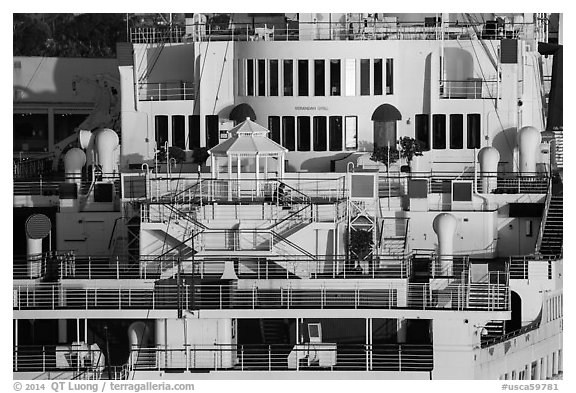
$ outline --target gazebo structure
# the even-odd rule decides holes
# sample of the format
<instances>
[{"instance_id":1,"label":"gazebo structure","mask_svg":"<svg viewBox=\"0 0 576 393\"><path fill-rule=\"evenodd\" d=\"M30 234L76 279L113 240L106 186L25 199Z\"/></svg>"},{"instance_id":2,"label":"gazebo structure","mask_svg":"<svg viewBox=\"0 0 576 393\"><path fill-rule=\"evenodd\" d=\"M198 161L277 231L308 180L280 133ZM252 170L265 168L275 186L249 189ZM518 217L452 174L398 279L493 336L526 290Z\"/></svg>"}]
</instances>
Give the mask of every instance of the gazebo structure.
<instances>
[{"instance_id":1,"label":"gazebo structure","mask_svg":"<svg viewBox=\"0 0 576 393\"><path fill-rule=\"evenodd\" d=\"M207 151L211 157L211 173L213 179L218 179L220 174L219 168L227 167L228 179L233 179L234 167L236 171L236 178L238 182L238 192L241 188L242 170L244 164L246 179L255 180L255 193L260 196L261 186L261 180L268 180L273 172L278 179L283 178L285 171L285 156L288 150L267 137L269 130L262 126L252 121L247 116L246 120L229 130L230 138ZM275 169L270 172L270 158L275 159ZM225 158L226 164L221 162ZM247 174L254 173L253 177Z\"/></svg>"}]
</instances>

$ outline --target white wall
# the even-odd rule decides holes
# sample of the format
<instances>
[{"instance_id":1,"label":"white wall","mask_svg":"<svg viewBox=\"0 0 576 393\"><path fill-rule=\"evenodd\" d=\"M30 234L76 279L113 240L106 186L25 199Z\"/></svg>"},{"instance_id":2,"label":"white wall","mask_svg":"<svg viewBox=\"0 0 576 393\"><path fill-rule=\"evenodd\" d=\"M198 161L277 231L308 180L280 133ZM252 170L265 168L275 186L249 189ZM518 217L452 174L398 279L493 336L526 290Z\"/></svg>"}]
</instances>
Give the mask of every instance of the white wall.
<instances>
[{"instance_id":1,"label":"white wall","mask_svg":"<svg viewBox=\"0 0 576 393\"><path fill-rule=\"evenodd\" d=\"M104 255L109 256L110 252L108 248L115 220L120 217L120 212L100 212L96 214L92 213L75 212L65 213L56 213L57 230L56 237L57 241L53 248L62 251L68 250L75 251L77 255Z\"/></svg>"}]
</instances>

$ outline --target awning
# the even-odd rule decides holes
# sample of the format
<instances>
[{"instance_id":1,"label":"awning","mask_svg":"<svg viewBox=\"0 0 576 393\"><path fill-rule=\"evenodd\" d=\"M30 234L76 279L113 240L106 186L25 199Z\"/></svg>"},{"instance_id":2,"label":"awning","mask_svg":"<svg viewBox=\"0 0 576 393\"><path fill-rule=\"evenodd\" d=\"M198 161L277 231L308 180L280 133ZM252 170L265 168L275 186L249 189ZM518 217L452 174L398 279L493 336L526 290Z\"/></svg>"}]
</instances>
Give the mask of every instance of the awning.
<instances>
[{"instance_id":1,"label":"awning","mask_svg":"<svg viewBox=\"0 0 576 393\"><path fill-rule=\"evenodd\" d=\"M371 120L380 122L393 121L402 120L401 114L396 107L389 104L383 104L376 108L376 109L373 113Z\"/></svg>"},{"instance_id":2,"label":"awning","mask_svg":"<svg viewBox=\"0 0 576 393\"><path fill-rule=\"evenodd\" d=\"M239 123L243 122L248 117L253 121L257 120L256 116L254 111L250 105L245 103L241 103L232 109L229 115L229 119Z\"/></svg>"}]
</instances>

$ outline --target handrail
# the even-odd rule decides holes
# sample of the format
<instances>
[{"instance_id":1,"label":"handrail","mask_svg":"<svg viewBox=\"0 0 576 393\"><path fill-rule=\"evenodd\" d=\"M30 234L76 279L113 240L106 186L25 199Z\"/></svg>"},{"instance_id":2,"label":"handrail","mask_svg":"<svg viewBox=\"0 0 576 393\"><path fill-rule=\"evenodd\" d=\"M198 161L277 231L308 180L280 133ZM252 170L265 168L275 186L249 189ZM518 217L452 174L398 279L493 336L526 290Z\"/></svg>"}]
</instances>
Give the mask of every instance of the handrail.
<instances>
[{"instance_id":1,"label":"handrail","mask_svg":"<svg viewBox=\"0 0 576 393\"><path fill-rule=\"evenodd\" d=\"M537 241L535 247L535 253L539 253L544 235L544 231L548 216L548 212L550 207L552 196L552 180L550 177L548 180L548 186L546 198L542 215L541 224L539 230Z\"/></svg>"},{"instance_id":2,"label":"handrail","mask_svg":"<svg viewBox=\"0 0 576 393\"><path fill-rule=\"evenodd\" d=\"M449 310L467 310L510 311L509 287L504 284L481 283L477 284L452 283L447 287L436 289L428 283L416 283L402 284L396 283L380 284L376 287L359 287L356 281L340 283L337 289L330 288L323 285L317 288L294 288L290 283L279 288L261 289L256 286L249 288L239 288L237 284L229 285L208 284L182 285L156 285L152 288L119 287L115 288L71 288L49 284L14 286L13 310L58 310L62 309L83 310L157 310L176 309L182 306L175 294L181 291L185 308L190 309L192 302L196 309L236 310L241 309L390 309Z\"/></svg>"}]
</instances>

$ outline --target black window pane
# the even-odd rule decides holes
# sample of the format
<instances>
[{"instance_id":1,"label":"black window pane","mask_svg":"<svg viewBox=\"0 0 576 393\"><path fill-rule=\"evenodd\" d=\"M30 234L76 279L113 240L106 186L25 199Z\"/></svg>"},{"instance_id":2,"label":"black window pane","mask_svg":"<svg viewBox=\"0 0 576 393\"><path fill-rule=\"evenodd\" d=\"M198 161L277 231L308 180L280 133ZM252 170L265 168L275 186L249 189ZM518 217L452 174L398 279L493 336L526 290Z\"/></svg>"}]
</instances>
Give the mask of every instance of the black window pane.
<instances>
[{"instance_id":1,"label":"black window pane","mask_svg":"<svg viewBox=\"0 0 576 393\"><path fill-rule=\"evenodd\" d=\"M382 95L383 93L383 63L382 59L374 59L374 94L377 95Z\"/></svg>"},{"instance_id":2,"label":"black window pane","mask_svg":"<svg viewBox=\"0 0 576 393\"><path fill-rule=\"evenodd\" d=\"M200 147L200 115L190 115L189 118L189 149L192 150Z\"/></svg>"},{"instance_id":3,"label":"black window pane","mask_svg":"<svg viewBox=\"0 0 576 393\"><path fill-rule=\"evenodd\" d=\"M297 139L298 151L310 151L310 117L306 116L298 116L297 133Z\"/></svg>"},{"instance_id":4,"label":"black window pane","mask_svg":"<svg viewBox=\"0 0 576 393\"><path fill-rule=\"evenodd\" d=\"M419 114L415 116L415 138L421 145L423 150L426 151L430 150L430 142L429 119L429 114Z\"/></svg>"},{"instance_id":5,"label":"black window pane","mask_svg":"<svg viewBox=\"0 0 576 393\"><path fill-rule=\"evenodd\" d=\"M270 131L270 138L274 141L278 143L280 143L280 117L278 116L269 116L268 119L268 128Z\"/></svg>"},{"instance_id":6,"label":"black window pane","mask_svg":"<svg viewBox=\"0 0 576 393\"><path fill-rule=\"evenodd\" d=\"M393 94L393 59L386 59L386 94L390 95Z\"/></svg>"},{"instance_id":7,"label":"black window pane","mask_svg":"<svg viewBox=\"0 0 576 393\"><path fill-rule=\"evenodd\" d=\"M278 60L270 60L269 68L270 77L269 75L270 92L270 96L278 96Z\"/></svg>"},{"instance_id":8,"label":"black window pane","mask_svg":"<svg viewBox=\"0 0 576 393\"><path fill-rule=\"evenodd\" d=\"M283 61L284 65L283 69L284 73L283 77L284 79L284 96L292 96L293 94L293 61L291 60L285 60Z\"/></svg>"},{"instance_id":9,"label":"black window pane","mask_svg":"<svg viewBox=\"0 0 576 393\"><path fill-rule=\"evenodd\" d=\"M308 60L298 60L298 96L308 96L308 85L309 81L308 74Z\"/></svg>"},{"instance_id":10,"label":"black window pane","mask_svg":"<svg viewBox=\"0 0 576 393\"><path fill-rule=\"evenodd\" d=\"M185 140L185 116L181 115L173 115L172 118L172 146L178 147L182 149L186 149Z\"/></svg>"},{"instance_id":11,"label":"black window pane","mask_svg":"<svg viewBox=\"0 0 576 393\"><path fill-rule=\"evenodd\" d=\"M342 139L343 135L342 128L342 116L331 116L330 118L329 131L330 135L329 136L330 147L330 151L342 151Z\"/></svg>"},{"instance_id":12,"label":"black window pane","mask_svg":"<svg viewBox=\"0 0 576 393\"><path fill-rule=\"evenodd\" d=\"M314 60L314 96L325 96L325 60Z\"/></svg>"},{"instance_id":13,"label":"black window pane","mask_svg":"<svg viewBox=\"0 0 576 393\"><path fill-rule=\"evenodd\" d=\"M481 121L480 114L468 114L467 121L467 146L469 149L480 148L481 125L480 123Z\"/></svg>"},{"instance_id":14,"label":"black window pane","mask_svg":"<svg viewBox=\"0 0 576 393\"><path fill-rule=\"evenodd\" d=\"M450 117L450 149L463 149L463 114L451 114Z\"/></svg>"},{"instance_id":15,"label":"black window pane","mask_svg":"<svg viewBox=\"0 0 576 393\"><path fill-rule=\"evenodd\" d=\"M47 151L48 145L48 114L13 114L13 136L14 140L13 149L15 151Z\"/></svg>"},{"instance_id":16,"label":"black window pane","mask_svg":"<svg viewBox=\"0 0 576 393\"><path fill-rule=\"evenodd\" d=\"M155 133L156 145L157 149L163 148L168 140L168 116L162 115L157 115L155 118Z\"/></svg>"},{"instance_id":17,"label":"black window pane","mask_svg":"<svg viewBox=\"0 0 576 393\"><path fill-rule=\"evenodd\" d=\"M327 147L327 134L326 117L322 116L318 116L313 118L313 151L326 151Z\"/></svg>"},{"instance_id":18,"label":"black window pane","mask_svg":"<svg viewBox=\"0 0 576 393\"><path fill-rule=\"evenodd\" d=\"M295 151L295 118L291 116L287 117L282 117L282 138L283 146L290 151Z\"/></svg>"},{"instance_id":19,"label":"black window pane","mask_svg":"<svg viewBox=\"0 0 576 393\"><path fill-rule=\"evenodd\" d=\"M361 95L370 95L370 60L368 59L361 59L360 66L360 68L361 92L360 90Z\"/></svg>"},{"instance_id":20,"label":"black window pane","mask_svg":"<svg viewBox=\"0 0 576 393\"><path fill-rule=\"evenodd\" d=\"M266 75L265 60L258 60L258 96L265 96L266 94L265 90L266 84Z\"/></svg>"},{"instance_id":21,"label":"black window pane","mask_svg":"<svg viewBox=\"0 0 576 393\"><path fill-rule=\"evenodd\" d=\"M254 94L254 62L252 59L248 59L247 62L247 79L246 77L247 83L247 95L249 96L253 96Z\"/></svg>"},{"instance_id":22,"label":"black window pane","mask_svg":"<svg viewBox=\"0 0 576 393\"><path fill-rule=\"evenodd\" d=\"M446 149L446 115L433 115L433 149Z\"/></svg>"},{"instance_id":23,"label":"black window pane","mask_svg":"<svg viewBox=\"0 0 576 393\"><path fill-rule=\"evenodd\" d=\"M75 128L79 126L88 116L88 114L72 114L66 113L64 114L54 114L54 140L56 143L62 140L75 133Z\"/></svg>"},{"instance_id":24,"label":"black window pane","mask_svg":"<svg viewBox=\"0 0 576 393\"><path fill-rule=\"evenodd\" d=\"M219 120L218 115L206 115L206 143L208 148L211 148L215 146L219 143Z\"/></svg>"},{"instance_id":25,"label":"black window pane","mask_svg":"<svg viewBox=\"0 0 576 393\"><path fill-rule=\"evenodd\" d=\"M330 61L330 95L335 96L341 96L341 61L338 59Z\"/></svg>"}]
</instances>

